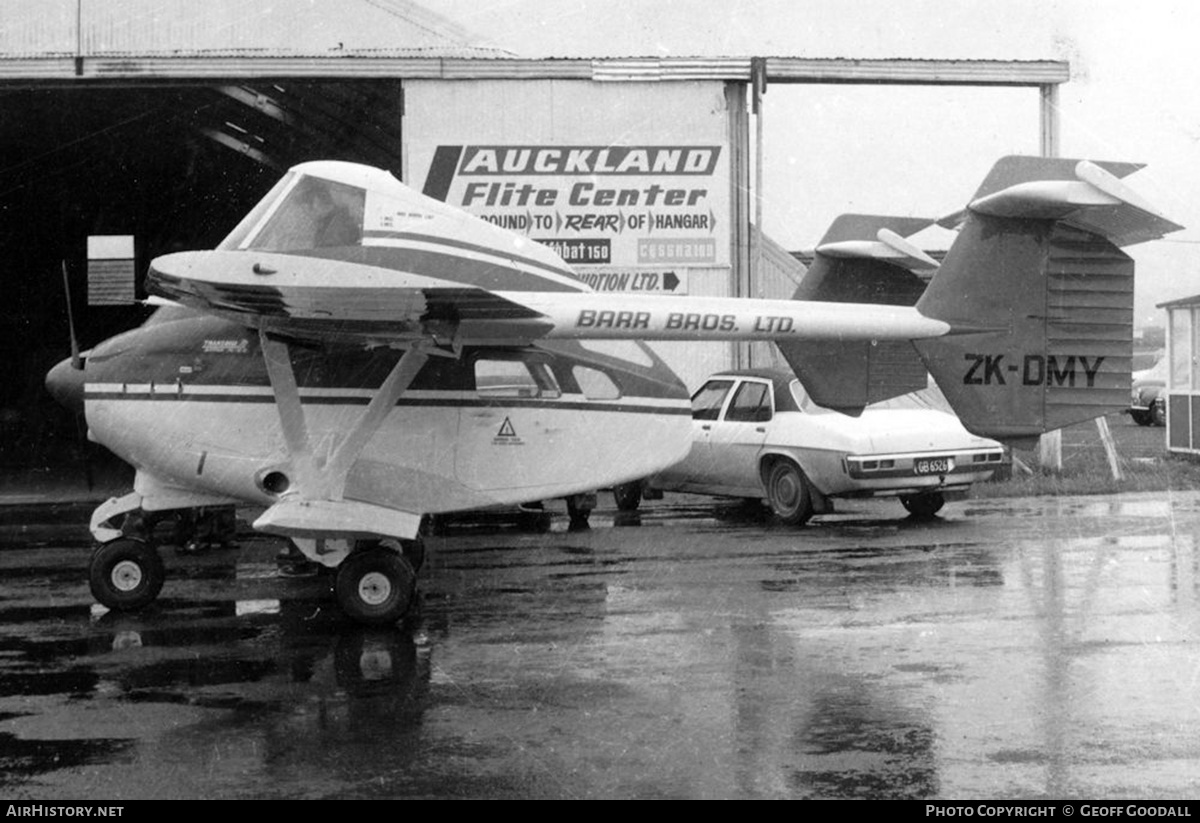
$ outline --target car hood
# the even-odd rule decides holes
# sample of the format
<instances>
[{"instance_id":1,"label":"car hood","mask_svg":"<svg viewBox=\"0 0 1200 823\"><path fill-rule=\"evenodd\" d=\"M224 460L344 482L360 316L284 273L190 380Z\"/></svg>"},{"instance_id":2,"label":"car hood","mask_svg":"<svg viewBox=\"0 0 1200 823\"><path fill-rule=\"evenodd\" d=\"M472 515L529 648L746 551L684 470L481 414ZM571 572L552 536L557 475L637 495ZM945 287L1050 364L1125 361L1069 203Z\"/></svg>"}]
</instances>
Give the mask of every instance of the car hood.
<instances>
[{"instance_id":1,"label":"car hood","mask_svg":"<svg viewBox=\"0 0 1200 823\"><path fill-rule=\"evenodd\" d=\"M930 409L867 409L858 418L834 413L817 416L787 415L809 432L801 439L808 440L815 435L821 447L844 450L850 453L888 453L955 450L975 448L1000 447L999 442L971 434L953 414Z\"/></svg>"}]
</instances>

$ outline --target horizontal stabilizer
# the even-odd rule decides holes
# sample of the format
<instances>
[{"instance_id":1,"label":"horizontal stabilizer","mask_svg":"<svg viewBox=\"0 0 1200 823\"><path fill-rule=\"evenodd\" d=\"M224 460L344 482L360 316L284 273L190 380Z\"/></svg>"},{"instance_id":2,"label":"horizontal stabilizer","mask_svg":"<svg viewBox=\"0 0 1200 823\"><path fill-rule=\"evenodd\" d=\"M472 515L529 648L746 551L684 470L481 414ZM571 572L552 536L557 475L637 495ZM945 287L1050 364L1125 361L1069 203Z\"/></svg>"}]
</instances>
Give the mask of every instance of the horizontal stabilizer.
<instances>
[{"instance_id":1,"label":"horizontal stabilizer","mask_svg":"<svg viewBox=\"0 0 1200 823\"><path fill-rule=\"evenodd\" d=\"M833 258L852 258L875 259L891 263L913 271L937 269L936 261L905 238L933 225L934 221L926 218L913 218L879 215L845 214L835 219L815 250L815 254Z\"/></svg>"},{"instance_id":2,"label":"horizontal stabilizer","mask_svg":"<svg viewBox=\"0 0 1200 823\"><path fill-rule=\"evenodd\" d=\"M1116 246L1124 246L1159 238L1183 227L1166 218L1119 179L1142 166L1134 164L1100 163L1084 160L1066 160L1050 158L1009 157L1002 160L968 206L967 211L996 217L1056 221L1106 238ZM939 221L941 225L961 223L966 213L961 212Z\"/></svg>"},{"instance_id":3,"label":"horizontal stabilizer","mask_svg":"<svg viewBox=\"0 0 1200 823\"><path fill-rule=\"evenodd\" d=\"M287 497L267 509L253 524L254 529L283 536L319 539L354 535L364 537L376 536L412 539L417 537L421 520L418 514L351 500L310 500L297 497Z\"/></svg>"}]
</instances>

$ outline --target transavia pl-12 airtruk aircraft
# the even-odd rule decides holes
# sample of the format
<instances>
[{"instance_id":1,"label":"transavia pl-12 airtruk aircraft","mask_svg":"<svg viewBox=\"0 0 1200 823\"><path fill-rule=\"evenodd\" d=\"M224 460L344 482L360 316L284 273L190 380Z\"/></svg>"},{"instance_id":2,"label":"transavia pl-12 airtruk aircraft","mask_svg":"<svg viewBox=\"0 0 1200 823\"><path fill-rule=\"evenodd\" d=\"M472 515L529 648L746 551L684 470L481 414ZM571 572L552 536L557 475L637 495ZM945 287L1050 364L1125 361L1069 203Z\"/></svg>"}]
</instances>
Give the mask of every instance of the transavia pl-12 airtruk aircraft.
<instances>
[{"instance_id":1,"label":"transavia pl-12 airtruk aircraft","mask_svg":"<svg viewBox=\"0 0 1200 823\"><path fill-rule=\"evenodd\" d=\"M819 248L819 261L792 300L594 294L551 249L419 193L379 169L332 161L304 163L290 170L215 250L173 253L151 262L147 291L177 305L161 307L144 325L93 347L80 371L69 359L50 372L47 386L65 402L83 393L90 436L136 468L134 492L102 504L92 517L91 591L108 608L133 611L156 599L165 575L150 526L164 512L237 504L264 509L253 528L290 539L307 558L335 571L334 589L342 610L360 623L393 623L408 611L422 554L421 516L578 495L650 475L684 458L691 445L690 404L686 386L642 340L774 340L816 402L853 414L872 401L924 387L928 369L970 431L1012 442L1100 415L1127 404L1131 359L1133 262L1118 247L1179 230L1120 182L1139 165L1009 156L996 164L969 207L952 217L960 232L927 288L896 286L936 264L895 229L912 234L913 220L862 216L839 220Z\"/></svg>"}]
</instances>

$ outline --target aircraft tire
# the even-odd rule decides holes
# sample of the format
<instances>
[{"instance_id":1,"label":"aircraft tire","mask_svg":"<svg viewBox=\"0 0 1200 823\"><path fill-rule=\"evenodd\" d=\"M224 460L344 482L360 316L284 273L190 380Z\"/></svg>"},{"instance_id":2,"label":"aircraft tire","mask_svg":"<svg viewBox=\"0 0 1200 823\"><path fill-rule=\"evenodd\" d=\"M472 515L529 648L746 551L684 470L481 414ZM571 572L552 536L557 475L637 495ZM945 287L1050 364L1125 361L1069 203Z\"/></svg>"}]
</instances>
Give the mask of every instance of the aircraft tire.
<instances>
[{"instance_id":1,"label":"aircraft tire","mask_svg":"<svg viewBox=\"0 0 1200 823\"><path fill-rule=\"evenodd\" d=\"M939 492L900 496L900 501L906 510L917 519L930 519L941 510L945 502L944 496Z\"/></svg>"},{"instance_id":2,"label":"aircraft tire","mask_svg":"<svg viewBox=\"0 0 1200 823\"><path fill-rule=\"evenodd\" d=\"M414 599L416 575L410 562L397 552L381 547L356 552L347 557L338 568L335 583L336 598L344 613L357 622L368 625L386 625L395 623L406 615Z\"/></svg>"},{"instance_id":3,"label":"aircraft tire","mask_svg":"<svg viewBox=\"0 0 1200 823\"><path fill-rule=\"evenodd\" d=\"M356 551L364 551L376 549L389 550L402 555L411 568L414 574L419 574L425 562L425 545L423 540L419 538L408 540L396 538L384 538L382 539L358 540L355 544Z\"/></svg>"},{"instance_id":4,"label":"aircraft tire","mask_svg":"<svg viewBox=\"0 0 1200 823\"><path fill-rule=\"evenodd\" d=\"M635 511L639 508L642 497L642 485L639 480L613 486L612 490L615 503L619 511Z\"/></svg>"},{"instance_id":5,"label":"aircraft tire","mask_svg":"<svg viewBox=\"0 0 1200 823\"><path fill-rule=\"evenodd\" d=\"M782 522L788 525L797 526L807 523L814 513L811 495L808 482L802 470L790 460L780 459L768 469L766 483L767 501L774 515Z\"/></svg>"},{"instance_id":6,"label":"aircraft tire","mask_svg":"<svg viewBox=\"0 0 1200 823\"><path fill-rule=\"evenodd\" d=\"M92 594L99 603L114 611L135 611L144 607L156 599L165 580L165 571L162 561L155 548L144 541L129 537L121 537L98 546L94 551L89 566L89 583Z\"/></svg>"}]
</instances>

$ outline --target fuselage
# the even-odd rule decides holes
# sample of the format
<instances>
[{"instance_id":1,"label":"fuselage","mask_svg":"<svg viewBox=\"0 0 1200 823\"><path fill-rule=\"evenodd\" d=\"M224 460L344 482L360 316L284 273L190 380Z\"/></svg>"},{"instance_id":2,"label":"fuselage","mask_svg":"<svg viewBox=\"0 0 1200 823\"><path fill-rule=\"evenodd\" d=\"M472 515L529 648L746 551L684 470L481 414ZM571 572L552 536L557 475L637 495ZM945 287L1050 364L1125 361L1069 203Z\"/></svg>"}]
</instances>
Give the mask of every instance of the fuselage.
<instances>
[{"instance_id":1,"label":"fuselage","mask_svg":"<svg viewBox=\"0 0 1200 823\"><path fill-rule=\"evenodd\" d=\"M565 496L649 475L685 457L690 447L690 407L686 389L669 367L646 346L635 343L554 341L526 347L466 348L459 352L440 351L426 363L354 463L346 479L345 498L419 513L437 513ZM234 322L180 308L164 308L144 325L97 345L87 357L84 396L90 436L160 485L258 505L272 505L285 490L274 482L288 459L278 410L256 332ZM302 402L309 443L318 462L331 453L358 419L401 353L391 349L307 347L291 345L292 363Z\"/></svg>"}]
</instances>

